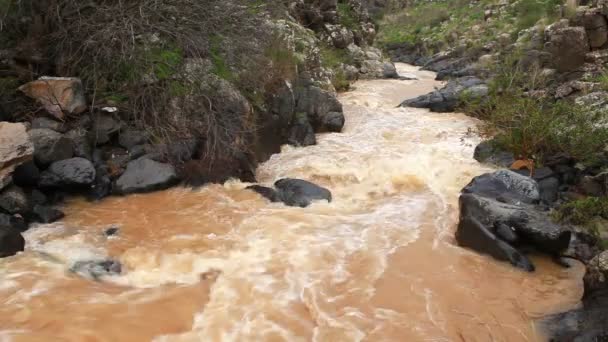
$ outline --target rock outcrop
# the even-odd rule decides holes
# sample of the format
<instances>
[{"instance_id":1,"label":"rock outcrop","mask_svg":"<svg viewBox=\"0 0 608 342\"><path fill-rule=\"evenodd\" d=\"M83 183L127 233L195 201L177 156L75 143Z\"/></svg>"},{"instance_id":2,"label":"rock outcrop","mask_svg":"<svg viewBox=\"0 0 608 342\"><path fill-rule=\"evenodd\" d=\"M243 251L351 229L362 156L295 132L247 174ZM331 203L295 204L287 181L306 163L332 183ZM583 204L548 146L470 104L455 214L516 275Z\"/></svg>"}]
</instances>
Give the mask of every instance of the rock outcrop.
<instances>
[{"instance_id":1,"label":"rock outcrop","mask_svg":"<svg viewBox=\"0 0 608 342\"><path fill-rule=\"evenodd\" d=\"M508 170L502 170L491 174L487 174L474 178L472 182L464 188L460 197L460 219L456 235L456 239L460 245L492 256L499 260L507 261L515 266L528 271L534 271L534 264L518 249L523 246L530 246L540 251L556 257L565 252L569 246L572 233L566 228L554 223L546 213L535 205L541 200L538 184L532 179Z\"/></svg>"},{"instance_id":2,"label":"rock outcrop","mask_svg":"<svg viewBox=\"0 0 608 342\"><path fill-rule=\"evenodd\" d=\"M488 87L482 80L476 77L471 76L464 77L449 81L446 86L440 89L413 99L406 100L400 105L404 107L427 108L434 112L453 112L461 103L462 97L466 96L471 99L482 99L488 95Z\"/></svg>"}]
</instances>

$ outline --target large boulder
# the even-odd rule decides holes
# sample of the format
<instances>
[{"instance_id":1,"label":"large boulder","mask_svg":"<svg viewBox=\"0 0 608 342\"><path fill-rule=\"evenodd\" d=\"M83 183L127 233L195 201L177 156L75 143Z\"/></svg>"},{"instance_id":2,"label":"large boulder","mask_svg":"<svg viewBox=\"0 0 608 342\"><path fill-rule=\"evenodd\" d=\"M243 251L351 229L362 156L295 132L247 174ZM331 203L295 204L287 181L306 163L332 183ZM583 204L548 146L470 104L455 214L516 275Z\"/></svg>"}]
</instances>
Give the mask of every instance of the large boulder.
<instances>
[{"instance_id":1,"label":"large boulder","mask_svg":"<svg viewBox=\"0 0 608 342\"><path fill-rule=\"evenodd\" d=\"M178 179L176 171L172 165L162 163L142 157L136 160L129 162L125 171L118 179L115 184L114 190L120 194L141 193L165 189L177 183Z\"/></svg>"},{"instance_id":2,"label":"large boulder","mask_svg":"<svg viewBox=\"0 0 608 342\"><path fill-rule=\"evenodd\" d=\"M316 144L316 138L314 129L310 123L305 113L298 113L297 118L291 128L289 134L287 142L291 145L304 147L314 145Z\"/></svg>"},{"instance_id":3,"label":"large boulder","mask_svg":"<svg viewBox=\"0 0 608 342\"><path fill-rule=\"evenodd\" d=\"M331 203L332 197L331 192L327 189L310 182L304 180L288 178L282 179L275 182L275 186L278 190L280 198L286 205L291 206L308 207L313 201L320 200L325 200Z\"/></svg>"},{"instance_id":4,"label":"large boulder","mask_svg":"<svg viewBox=\"0 0 608 342\"><path fill-rule=\"evenodd\" d=\"M400 106L404 107L427 108L434 112L453 112L461 102L463 96L467 96L467 98L479 100L488 95L488 87L480 78L472 77L463 77L449 81L443 88L434 91L428 94L404 101Z\"/></svg>"},{"instance_id":5,"label":"large boulder","mask_svg":"<svg viewBox=\"0 0 608 342\"><path fill-rule=\"evenodd\" d=\"M31 129L29 132L34 145L34 157L37 164L45 166L57 161L71 158L74 153L72 141L59 133L49 129Z\"/></svg>"},{"instance_id":6,"label":"large boulder","mask_svg":"<svg viewBox=\"0 0 608 342\"><path fill-rule=\"evenodd\" d=\"M83 158L78 157L59 161L52 163L49 168L41 174L39 185L42 187L61 188L80 187L90 186L95 179L96 171L92 162Z\"/></svg>"},{"instance_id":7,"label":"large boulder","mask_svg":"<svg viewBox=\"0 0 608 342\"><path fill-rule=\"evenodd\" d=\"M19 231L10 227L0 226L0 258L2 258L14 255L21 251L23 251L25 246L25 241L23 237Z\"/></svg>"},{"instance_id":8,"label":"large boulder","mask_svg":"<svg viewBox=\"0 0 608 342\"><path fill-rule=\"evenodd\" d=\"M322 125L323 119L328 113L333 112L343 113L343 109L342 105L333 93L327 91L315 86L298 86L295 91L296 101L296 113L306 113L314 128L320 129Z\"/></svg>"},{"instance_id":9,"label":"large boulder","mask_svg":"<svg viewBox=\"0 0 608 342\"><path fill-rule=\"evenodd\" d=\"M591 9L583 6L579 8L573 21L576 26L583 26L585 29L588 37L590 48L599 48L604 46L608 41L608 22L605 17L598 8Z\"/></svg>"},{"instance_id":10,"label":"large boulder","mask_svg":"<svg viewBox=\"0 0 608 342\"><path fill-rule=\"evenodd\" d=\"M534 180L511 171L502 170L497 172L476 177L471 183L464 188L459 200L460 206L460 219L456 235L456 241L461 245L492 256L499 260L507 261L515 266L528 271L534 271L534 264L518 249L523 246L531 247L555 257L560 256L568 249L572 235L571 231L553 222L547 214L542 209L535 205L541 198L538 185Z\"/></svg>"},{"instance_id":11,"label":"large boulder","mask_svg":"<svg viewBox=\"0 0 608 342\"><path fill-rule=\"evenodd\" d=\"M23 163L31 159L34 152L34 146L27 133L25 124L17 123L0 122L0 190L12 182L12 175L15 169Z\"/></svg>"},{"instance_id":12,"label":"large boulder","mask_svg":"<svg viewBox=\"0 0 608 342\"><path fill-rule=\"evenodd\" d=\"M549 52L553 55L552 60L555 68L560 72L565 72L574 71L581 67L584 63L586 54L590 51L589 43L585 28L581 27L560 27L547 30L549 36L545 48Z\"/></svg>"},{"instance_id":13,"label":"large boulder","mask_svg":"<svg viewBox=\"0 0 608 342\"><path fill-rule=\"evenodd\" d=\"M474 151L474 159L481 163L485 163L495 165L506 168L510 167L515 161L513 154L502 149L497 146L496 142L490 140L486 140L477 145Z\"/></svg>"},{"instance_id":14,"label":"large boulder","mask_svg":"<svg viewBox=\"0 0 608 342\"><path fill-rule=\"evenodd\" d=\"M587 265L587 270L584 279L585 289L585 293L591 293L600 290L608 290L608 251L603 251L603 252L594 257Z\"/></svg>"},{"instance_id":15,"label":"large boulder","mask_svg":"<svg viewBox=\"0 0 608 342\"><path fill-rule=\"evenodd\" d=\"M38 102L51 114L59 119L64 119L65 115L81 114L87 109L87 105L85 95L84 88L80 79L74 78L46 77L41 77L40 79L28 83L18 88L26 95L34 99Z\"/></svg>"}]
</instances>

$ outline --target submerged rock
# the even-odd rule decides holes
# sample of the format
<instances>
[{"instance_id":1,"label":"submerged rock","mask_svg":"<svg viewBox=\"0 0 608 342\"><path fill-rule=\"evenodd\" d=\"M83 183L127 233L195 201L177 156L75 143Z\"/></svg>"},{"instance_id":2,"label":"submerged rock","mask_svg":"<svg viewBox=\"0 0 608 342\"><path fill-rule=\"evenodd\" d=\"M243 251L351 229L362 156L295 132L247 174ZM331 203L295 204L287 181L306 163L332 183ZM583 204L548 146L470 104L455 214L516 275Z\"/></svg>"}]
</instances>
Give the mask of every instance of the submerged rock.
<instances>
[{"instance_id":1,"label":"submerged rock","mask_svg":"<svg viewBox=\"0 0 608 342\"><path fill-rule=\"evenodd\" d=\"M325 200L331 203L332 197L331 192L327 189L310 182L304 180L287 178L279 180L274 184L278 191L281 199L286 205L291 206L308 207L314 200Z\"/></svg>"},{"instance_id":2,"label":"submerged rock","mask_svg":"<svg viewBox=\"0 0 608 342\"><path fill-rule=\"evenodd\" d=\"M515 266L528 271L534 271L534 265L518 248L526 245L553 256L558 256L562 254L568 249L572 235L571 231L557 224L553 223L548 214L535 205L541 199L538 184L534 180L511 171L502 170L491 174L485 174L476 178L468 185L463 190L459 200L460 206L460 219L456 235L456 239L459 245L490 255L499 260L507 261Z\"/></svg>"},{"instance_id":3,"label":"submerged rock","mask_svg":"<svg viewBox=\"0 0 608 342\"><path fill-rule=\"evenodd\" d=\"M49 206L43 205L35 205L32 210L33 220L46 224L55 222L65 217L65 214L61 211L55 208Z\"/></svg>"},{"instance_id":4,"label":"submerged rock","mask_svg":"<svg viewBox=\"0 0 608 342\"><path fill-rule=\"evenodd\" d=\"M259 194L272 202L281 202L281 199L279 194L275 189L268 187L257 185L251 185L253 186L249 186L245 189L251 190Z\"/></svg>"},{"instance_id":5,"label":"submerged rock","mask_svg":"<svg viewBox=\"0 0 608 342\"><path fill-rule=\"evenodd\" d=\"M78 274L86 278L93 280L98 280L102 277L107 276L119 275L122 271L122 267L121 263L115 260L109 259L107 260L99 260L79 261L74 264L70 269L71 272Z\"/></svg>"}]
</instances>

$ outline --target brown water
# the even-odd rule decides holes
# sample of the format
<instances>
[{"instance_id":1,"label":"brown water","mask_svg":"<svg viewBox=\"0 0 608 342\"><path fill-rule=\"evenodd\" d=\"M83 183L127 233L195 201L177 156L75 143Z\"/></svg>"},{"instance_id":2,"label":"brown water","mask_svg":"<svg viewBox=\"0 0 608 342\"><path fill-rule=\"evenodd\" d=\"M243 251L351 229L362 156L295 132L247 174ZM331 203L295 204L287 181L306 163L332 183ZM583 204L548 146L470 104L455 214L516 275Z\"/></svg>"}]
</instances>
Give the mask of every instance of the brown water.
<instances>
[{"instance_id":1,"label":"brown water","mask_svg":"<svg viewBox=\"0 0 608 342\"><path fill-rule=\"evenodd\" d=\"M401 64L400 71L417 73L419 81L378 80L357 82L355 90L341 95L348 121L343 134L321 134L318 146L303 148L286 147L258 169L258 179L267 185L282 177L301 177L331 188L335 201L318 203L304 209L268 203L236 182L197 189L177 189L151 194L108 199L96 204L74 199L67 207L67 221L28 230L26 253L0 261L0 341L432 341L543 341L542 334L532 325L535 318L574 306L580 297L582 266L562 270L544 258L534 258L539 270L531 275L489 258L454 246L453 233L457 218L457 192L474 176L489 170L472 160L473 147L479 139L466 133L476 122L462 114L434 114L420 109L394 108L402 99L427 92L437 85L432 75ZM74 261L110 257L121 260L125 274L94 283L66 271ZM121 227L118 237L106 238L101 232L113 224Z\"/></svg>"}]
</instances>

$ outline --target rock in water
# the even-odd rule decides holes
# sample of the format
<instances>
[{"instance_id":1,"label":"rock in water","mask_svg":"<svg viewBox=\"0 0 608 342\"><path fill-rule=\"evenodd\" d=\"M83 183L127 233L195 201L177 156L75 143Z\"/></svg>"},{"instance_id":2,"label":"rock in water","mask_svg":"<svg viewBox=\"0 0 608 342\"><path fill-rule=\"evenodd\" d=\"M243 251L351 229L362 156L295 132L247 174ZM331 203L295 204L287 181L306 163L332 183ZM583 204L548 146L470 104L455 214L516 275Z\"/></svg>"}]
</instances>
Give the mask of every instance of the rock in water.
<instances>
[{"instance_id":1,"label":"rock in water","mask_svg":"<svg viewBox=\"0 0 608 342\"><path fill-rule=\"evenodd\" d=\"M66 114L80 114L86 110L87 106L85 96L84 88L80 79L75 78L41 77L40 79L27 83L19 88L25 95L36 100L51 114L59 119L63 119Z\"/></svg>"},{"instance_id":2,"label":"rock in water","mask_svg":"<svg viewBox=\"0 0 608 342\"><path fill-rule=\"evenodd\" d=\"M316 200L325 200L331 203L332 197L331 192L327 189L307 181L298 179L285 178L277 181L274 185L278 190L280 198L286 205L293 206L306 207Z\"/></svg>"},{"instance_id":3,"label":"rock in water","mask_svg":"<svg viewBox=\"0 0 608 342\"><path fill-rule=\"evenodd\" d=\"M404 101L400 106L404 107L427 108L434 112L453 112L461 102L461 95L465 94L472 99L481 99L488 95L488 87L478 78L468 76L449 81L445 87L422 96Z\"/></svg>"},{"instance_id":4,"label":"rock in water","mask_svg":"<svg viewBox=\"0 0 608 342\"><path fill-rule=\"evenodd\" d=\"M279 194L275 189L268 187L257 185L251 185L253 186L249 186L245 189L251 190L259 194L272 202L281 202L281 199Z\"/></svg>"},{"instance_id":5,"label":"rock in water","mask_svg":"<svg viewBox=\"0 0 608 342\"><path fill-rule=\"evenodd\" d=\"M26 130L26 125L19 123L0 122L0 190L12 182L12 175L16 167L31 159L34 152L34 146Z\"/></svg>"},{"instance_id":6,"label":"rock in water","mask_svg":"<svg viewBox=\"0 0 608 342\"><path fill-rule=\"evenodd\" d=\"M76 157L55 162L45 171L41 175L39 183L41 187L52 187L56 188L61 187L81 187L91 185L95 179L96 171L92 162L83 158Z\"/></svg>"},{"instance_id":7,"label":"rock in water","mask_svg":"<svg viewBox=\"0 0 608 342\"><path fill-rule=\"evenodd\" d=\"M119 275L122 271L122 265L116 260L109 259L107 260L97 260L79 261L74 264L70 269L70 271L78 274L86 278L93 280L99 280L101 277L106 276Z\"/></svg>"},{"instance_id":8,"label":"rock in water","mask_svg":"<svg viewBox=\"0 0 608 342\"><path fill-rule=\"evenodd\" d=\"M61 211L52 207L43 205L35 205L32 210L33 220L46 224L55 222L65 217L65 214Z\"/></svg>"},{"instance_id":9,"label":"rock in water","mask_svg":"<svg viewBox=\"0 0 608 342\"><path fill-rule=\"evenodd\" d=\"M177 183L178 179L176 171L172 165L159 162L144 158L142 158L129 162L125 171L116 182L114 190L120 194L141 193L165 189Z\"/></svg>"},{"instance_id":10,"label":"rock in water","mask_svg":"<svg viewBox=\"0 0 608 342\"><path fill-rule=\"evenodd\" d=\"M21 251L23 251L25 246L25 241L19 230L14 229L11 227L0 225L0 258L2 258L14 255Z\"/></svg>"},{"instance_id":11,"label":"rock in water","mask_svg":"<svg viewBox=\"0 0 608 342\"><path fill-rule=\"evenodd\" d=\"M459 245L490 255L499 260L510 262L515 266L528 271L533 271L534 267L531 261L516 248L523 246L531 246L542 252L555 256L562 254L569 248L572 232L557 224L553 223L546 213L533 204L539 203L540 197L537 183L532 179L507 170L502 170L491 174L485 174L475 178L471 183L464 188L459 200L460 208L460 219L456 235L456 239Z\"/></svg>"}]
</instances>

